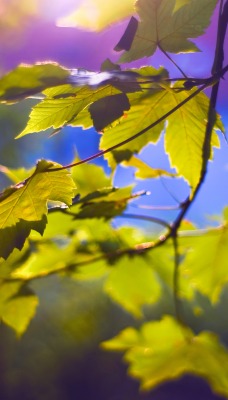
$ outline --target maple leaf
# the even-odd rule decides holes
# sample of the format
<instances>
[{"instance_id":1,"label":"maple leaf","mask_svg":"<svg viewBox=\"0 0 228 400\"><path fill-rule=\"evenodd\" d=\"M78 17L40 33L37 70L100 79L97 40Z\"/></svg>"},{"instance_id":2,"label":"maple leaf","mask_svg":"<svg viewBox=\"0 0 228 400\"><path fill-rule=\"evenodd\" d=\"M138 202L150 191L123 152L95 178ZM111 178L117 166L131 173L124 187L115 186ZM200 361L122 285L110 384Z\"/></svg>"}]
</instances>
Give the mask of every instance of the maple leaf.
<instances>
[{"instance_id":1,"label":"maple leaf","mask_svg":"<svg viewBox=\"0 0 228 400\"><path fill-rule=\"evenodd\" d=\"M179 53L182 52L193 52L198 51L197 46L188 38L195 38L203 34L209 23L212 14L218 0L195 0L179 2L176 6L176 0L138 0L136 3L136 10L139 14L140 20L131 48L120 57L120 63L128 62L153 55L158 47L167 52Z\"/></svg>"},{"instance_id":2,"label":"maple leaf","mask_svg":"<svg viewBox=\"0 0 228 400\"><path fill-rule=\"evenodd\" d=\"M72 179L69 175L69 171L63 170L50 172L52 169L62 167L58 164L42 160L38 163L34 172L30 178L19 184L6 189L2 194L0 198L0 231L2 235L6 234L5 238L0 245L0 256L5 256L5 252L8 253L14 249L15 243L17 248L21 248L24 242L25 237L29 234L32 228L42 233L47 220L43 217L47 214L47 200L59 201L64 203L70 205L74 196L75 186ZM23 240L20 239L20 232L23 232ZM11 245L5 247L7 243ZM27 226L25 222L28 222Z\"/></svg>"}]
</instances>

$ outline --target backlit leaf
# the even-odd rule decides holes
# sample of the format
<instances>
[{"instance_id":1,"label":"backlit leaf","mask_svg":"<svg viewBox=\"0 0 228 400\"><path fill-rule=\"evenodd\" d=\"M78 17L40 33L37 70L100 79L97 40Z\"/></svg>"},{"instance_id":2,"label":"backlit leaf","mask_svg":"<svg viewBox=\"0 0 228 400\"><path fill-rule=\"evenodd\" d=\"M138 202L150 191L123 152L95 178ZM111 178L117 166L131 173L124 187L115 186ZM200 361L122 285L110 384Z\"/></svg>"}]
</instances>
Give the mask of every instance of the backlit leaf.
<instances>
[{"instance_id":1,"label":"backlit leaf","mask_svg":"<svg viewBox=\"0 0 228 400\"><path fill-rule=\"evenodd\" d=\"M203 146L205 134L208 115L209 100L204 93L200 93L195 97L180 108L173 114L169 116L165 137L165 147L170 159L171 166L177 169L177 172L187 180L193 191L200 179L202 166L202 162ZM169 93L170 104L174 107L188 96L188 93L182 91L177 93L173 91ZM211 142L211 146L219 147L219 140L217 135L213 133Z\"/></svg>"},{"instance_id":2,"label":"backlit leaf","mask_svg":"<svg viewBox=\"0 0 228 400\"><path fill-rule=\"evenodd\" d=\"M110 86L104 86L94 91L86 86L79 89L71 88L71 91L67 93L66 88L48 91L48 93L55 97L48 98L37 104L32 110L28 124L18 137L20 137L30 133L42 131L52 127L56 129L68 125L79 126L80 124L77 120L77 115L93 102L103 97L114 94L118 90ZM66 94L67 98L64 98L64 94Z\"/></svg>"},{"instance_id":3,"label":"backlit leaf","mask_svg":"<svg viewBox=\"0 0 228 400\"><path fill-rule=\"evenodd\" d=\"M178 9L191 2L193 0L176 0L176 2L173 12L176 12Z\"/></svg>"},{"instance_id":4,"label":"backlit leaf","mask_svg":"<svg viewBox=\"0 0 228 400\"><path fill-rule=\"evenodd\" d=\"M12 273L12 277L20 279L32 279L35 277L41 277L63 270L68 265L73 262L73 260L75 257L75 252L73 246L66 246L62 248L51 242L43 243L41 241L41 245L37 245L36 249L24 263Z\"/></svg>"},{"instance_id":5,"label":"backlit leaf","mask_svg":"<svg viewBox=\"0 0 228 400\"><path fill-rule=\"evenodd\" d=\"M203 235L192 237L182 238L181 242L186 243L188 250L185 258L181 266L181 270L188 279L190 284L191 284L199 291L203 294L209 297L212 302L218 302L223 286L228 283L228 275L227 264L228 250L227 246L228 240L228 218L226 218L223 225L219 228L211 229Z\"/></svg>"},{"instance_id":6,"label":"backlit leaf","mask_svg":"<svg viewBox=\"0 0 228 400\"><path fill-rule=\"evenodd\" d=\"M23 282L10 282L1 284L0 289L1 289L0 304L0 317L4 322L15 330L18 336L22 335L27 328L29 323L35 314L38 303L37 297L28 289L23 286Z\"/></svg>"},{"instance_id":7,"label":"backlit leaf","mask_svg":"<svg viewBox=\"0 0 228 400\"><path fill-rule=\"evenodd\" d=\"M117 121L110 127L106 128L102 137L100 146L103 151L130 138L144 129L147 129L142 134L128 143L121 145L121 147L105 155L108 160L110 165L114 168L116 164L130 159L132 154L140 151L144 146L150 142L156 142L161 134L162 130L165 129L165 148L170 159L171 167L175 167L179 175L186 179L193 190L198 183L200 178L202 166L202 157L203 145L208 115L209 100L205 94L201 93L185 103L173 113L157 124L156 121L161 118L187 99L191 92L185 90L177 91L175 85L173 89L167 86L162 89L140 93L128 94L131 107L129 111L125 112L124 116ZM211 145L219 147L219 140L216 134L213 132ZM223 129L218 116L217 118L216 128ZM151 124L156 125L147 130ZM165 121L169 121L168 122L165 128Z\"/></svg>"},{"instance_id":8,"label":"backlit leaf","mask_svg":"<svg viewBox=\"0 0 228 400\"><path fill-rule=\"evenodd\" d=\"M143 258L137 257L132 258L124 257L114 266L105 284L105 290L108 294L113 299L128 311L137 317L141 317L142 313L141 309L143 305L153 304L158 300L160 293L160 285L157 280L156 275Z\"/></svg>"},{"instance_id":9,"label":"backlit leaf","mask_svg":"<svg viewBox=\"0 0 228 400\"><path fill-rule=\"evenodd\" d=\"M148 164L144 162L140 159L134 156L132 156L129 161L125 161L124 160L123 165L129 167L133 167L137 168L135 175L136 178L143 179L148 179L152 178L152 179L161 177L162 176L173 177L176 175L162 169L157 169L153 168Z\"/></svg>"},{"instance_id":10,"label":"backlit leaf","mask_svg":"<svg viewBox=\"0 0 228 400\"><path fill-rule=\"evenodd\" d=\"M106 175L103 168L94 164L82 164L72 169L72 177L75 183L77 188L77 193L78 191L81 197L82 197L88 194L97 190L97 189L101 189L107 187L111 187L112 183L110 178Z\"/></svg>"},{"instance_id":11,"label":"backlit leaf","mask_svg":"<svg viewBox=\"0 0 228 400\"><path fill-rule=\"evenodd\" d=\"M49 87L61 85L67 82L67 78L69 77L69 71L65 69L57 64L53 63L42 63L44 64L28 65L21 65L4 76L0 80L0 101L7 102L14 102L30 96L33 94L40 92Z\"/></svg>"},{"instance_id":12,"label":"backlit leaf","mask_svg":"<svg viewBox=\"0 0 228 400\"><path fill-rule=\"evenodd\" d=\"M163 51L176 53L197 51L198 49L194 43L188 39L197 37L203 34L209 24L211 16L218 0L199 0L183 1L176 4L175 0L138 0L136 3L136 9L140 18L140 22L131 47L129 51L125 52L120 59L121 62L128 62L145 57L151 56L159 46Z\"/></svg>"},{"instance_id":13,"label":"backlit leaf","mask_svg":"<svg viewBox=\"0 0 228 400\"><path fill-rule=\"evenodd\" d=\"M102 218L109 219L122 214L126 208L128 204L128 202L140 196L145 194L145 192L139 192L131 195L132 187L120 188L113 188L111 187L98 190L82 198L72 206L70 212L76 219L93 218Z\"/></svg>"},{"instance_id":14,"label":"backlit leaf","mask_svg":"<svg viewBox=\"0 0 228 400\"><path fill-rule=\"evenodd\" d=\"M60 165L43 160L38 162L36 169L32 176L23 182L13 187L6 189L2 194L0 198L0 231L5 239L0 243L0 256L5 256L6 248L9 242L10 248L14 246L20 249L23 245L25 237L29 234L32 228L42 233L46 223L44 217L47 213L47 200L59 201L64 203L70 205L74 196L75 187L73 181L69 175L68 171L64 170L49 172L54 168L60 167ZM21 240L20 233L23 235ZM27 225L25 221L29 223Z\"/></svg>"},{"instance_id":15,"label":"backlit leaf","mask_svg":"<svg viewBox=\"0 0 228 400\"><path fill-rule=\"evenodd\" d=\"M30 171L24 168L13 169L0 165L0 172L3 174L10 180L15 184L26 179L28 176L28 175L32 174L32 173L34 169L31 169Z\"/></svg>"},{"instance_id":16,"label":"backlit leaf","mask_svg":"<svg viewBox=\"0 0 228 400\"><path fill-rule=\"evenodd\" d=\"M116 337L103 343L104 349L126 351L124 359L129 365L129 374L134 377L140 380L142 389L152 389L164 382L176 379L185 374L192 374L206 379L214 391L226 397L228 394L228 354L227 349L220 344L217 338L214 334L207 332L202 332L197 336L188 328L181 325L173 318L169 316L165 316L161 321L145 323L138 332L132 328L128 328L122 332Z\"/></svg>"},{"instance_id":17,"label":"backlit leaf","mask_svg":"<svg viewBox=\"0 0 228 400\"><path fill-rule=\"evenodd\" d=\"M122 117L110 126L106 128L102 137L100 146L102 150L104 150L123 141L128 139L154 122L155 122L166 113L167 109L171 109L172 106L166 102L167 91L157 84L157 87L141 92L133 93L128 94L129 101L131 106L129 111L126 111ZM149 142L157 142L164 127L164 121L158 124L153 128L149 130L135 140L121 146L121 148L116 151L130 150L132 153L137 152ZM156 70L151 67L145 67L140 69L140 74L143 76L158 76L160 80L162 75L164 79L168 76L166 70L162 69ZM108 154L107 156L110 160L110 164L114 164L115 160L113 152L112 155Z\"/></svg>"},{"instance_id":18,"label":"backlit leaf","mask_svg":"<svg viewBox=\"0 0 228 400\"><path fill-rule=\"evenodd\" d=\"M43 215L40 221L26 221L22 219L18 220L15 225L9 226L5 228L0 229L0 256L6 259L9 255L15 248L19 250L23 248L26 239L30 234L31 230L34 230L42 235L43 235L44 231L46 227L47 220L46 215Z\"/></svg>"}]
</instances>

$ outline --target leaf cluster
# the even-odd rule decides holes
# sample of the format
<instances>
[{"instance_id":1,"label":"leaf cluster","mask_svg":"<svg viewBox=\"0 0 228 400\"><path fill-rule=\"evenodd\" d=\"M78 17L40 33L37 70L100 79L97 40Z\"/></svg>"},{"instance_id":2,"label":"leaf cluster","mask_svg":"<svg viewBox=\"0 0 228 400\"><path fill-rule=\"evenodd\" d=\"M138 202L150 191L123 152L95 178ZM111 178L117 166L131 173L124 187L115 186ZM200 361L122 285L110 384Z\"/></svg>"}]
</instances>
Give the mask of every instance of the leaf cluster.
<instances>
[{"instance_id":1,"label":"leaf cluster","mask_svg":"<svg viewBox=\"0 0 228 400\"><path fill-rule=\"evenodd\" d=\"M182 305L187 304L193 314L199 310L197 296L205 296L213 305L218 301L228 280L226 266L228 234L228 214L225 208L219 226L201 231L185 220L186 213L200 190L207 172L208 162L213 159L213 147L219 147L218 130L225 132L220 117L215 111L219 82L228 69L223 63L223 44L218 40L212 75L204 79L190 78L176 65L181 76L175 80L163 66L157 69L151 66L122 70L119 64L151 56L159 49L172 61L170 53L199 51L192 39L202 35L209 24L217 0L137 0L134 10L132 1L116 6L117 14L112 17L100 0L91 0L91 4L103 10L95 30L135 13L115 49L123 52L117 65L106 59L99 73L80 69L69 70L52 62L27 66L21 65L0 79L0 101L9 104L37 95L39 100L31 111L28 122L17 138L51 129L53 134L67 126L86 129L94 127L101 135L99 152L83 160L77 159L69 165L63 166L52 161L40 160L32 171L0 169L14 183L2 192L0 198L0 313L2 321L10 326L20 335L25 331L36 310L38 300L28 284L32 281L55 274L68 275L74 280L100 280L106 294L136 318L144 319L166 297L171 299L173 316L164 316L158 321L143 322L139 330L130 327L102 345L107 349L124 351L130 374L140 380L143 389L150 389L163 382L191 372L208 380L214 390L223 395L228 396L228 353L215 335L204 331L197 334L182 320ZM118 165L134 169L135 179L183 179L188 185L188 197L179 203L172 221L168 221L149 215L129 213L129 206L138 202L148 192L134 190L133 186L115 188L113 175ZM164 135L164 153L168 156L170 168L166 170L144 162L139 153L150 143L156 144ZM149 233L128 226L115 228L116 218L138 219L152 224ZM107 176L102 168L87 162L101 156L107 158L113 176ZM227 23L227 3L220 10L219 22ZM77 23L79 16L85 14L85 2L72 18ZM212 85L210 98L203 91ZM85 17L82 21L86 28L88 23Z\"/></svg>"}]
</instances>

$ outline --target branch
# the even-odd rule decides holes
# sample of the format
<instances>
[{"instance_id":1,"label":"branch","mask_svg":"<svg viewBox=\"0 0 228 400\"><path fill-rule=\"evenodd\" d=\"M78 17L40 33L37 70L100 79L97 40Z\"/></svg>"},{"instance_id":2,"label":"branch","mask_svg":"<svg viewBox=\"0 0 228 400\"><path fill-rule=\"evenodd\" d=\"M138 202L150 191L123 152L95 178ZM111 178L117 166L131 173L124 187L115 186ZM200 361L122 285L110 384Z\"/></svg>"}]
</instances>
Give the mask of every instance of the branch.
<instances>
[{"instance_id":1,"label":"branch","mask_svg":"<svg viewBox=\"0 0 228 400\"><path fill-rule=\"evenodd\" d=\"M223 74L228 71L228 64L223 68L224 51L223 47L224 47L225 36L228 23L228 0L227 1L221 13L220 14L218 23L217 42L213 66L211 71L215 71L215 76L217 73L220 77L217 81L212 88L209 105L208 114L208 118L202 151L202 159L203 157L201 172L201 176L198 184L192 197L188 197L182 205L182 210L172 225L173 235L177 232L182 221L184 217L197 195L205 179L207 172L207 167L211 152L211 138L215 122L216 114L215 110L216 106L219 86L219 84L221 77L221 71L223 71Z\"/></svg>"},{"instance_id":2,"label":"branch","mask_svg":"<svg viewBox=\"0 0 228 400\"><path fill-rule=\"evenodd\" d=\"M183 322L181 318L180 306L179 293L179 273L180 257L178 247L178 242L177 233L175 232L173 236L174 256L174 267L173 284L173 288L174 304L176 317L178 321L182 324L183 324Z\"/></svg>"},{"instance_id":3,"label":"branch","mask_svg":"<svg viewBox=\"0 0 228 400\"><path fill-rule=\"evenodd\" d=\"M142 254L149 250L154 249L162 245L170 238L171 234L169 231L167 234L161 235L159 239L155 241L146 242L137 244L133 247L129 248L121 249L111 252L106 253L83 261L70 264L62 267L57 270L50 271L46 273L41 275L28 278L21 278L13 277L5 279L4 278L4 282L21 281L27 282L36 280L41 279L45 276L45 277L62 273L70 273L79 267L85 266L99 261L104 260L112 262L117 259L125 255L131 257Z\"/></svg>"},{"instance_id":4,"label":"branch","mask_svg":"<svg viewBox=\"0 0 228 400\"><path fill-rule=\"evenodd\" d=\"M217 101L220 79L219 79L212 88L209 105L208 114L208 120L206 128L202 152L202 163L201 176L192 198L188 197L185 202L182 206L182 210L172 225L172 237L174 242L175 258L174 287L174 299L176 307L176 311L177 319L179 319L179 305L177 301L178 283L178 273L179 259L177 243L177 233L181 223L183 219L191 205L194 201L197 195L201 188L206 176L208 163L210 157L211 151L211 138L213 130L214 125L216 121L216 112L215 110ZM224 44L226 31L228 23L228 0L227 1L222 12L222 7L220 7L220 13L218 23L217 42L213 66L211 71L215 71L215 74L222 69L224 57Z\"/></svg>"},{"instance_id":5,"label":"branch","mask_svg":"<svg viewBox=\"0 0 228 400\"><path fill-rule=\"evenodd\" d=\"M157 224L158 224L166 228L170 229L170 224L169 224L165 221L161 219L156 217L140 215L132 214L125 213L118 216L116 217L124 218L135 219L147 221Z\"/></svg>"},{"instance_id":6,"label":"branch","mask_svg":"<svg viewBox=\"0 0 228 400\"><path fill-rule=\"evenodd\" d=\"M201 84L201 85L195 92L190 95L176 106L157 120L145 128L129 138L125 140L120 142L117 144L84 159L74 163L63 166L58 168L52 169L47 172L52 172L57 171L62 169L66 169L75 167L75 166L83 164L98 158L130 142L139 137L166 119L193 98L208 87L212 85L224 75L228 70L228 64L223 68L221 67L216 74L208 78L204 79L189 79L185 82L188 82L188 88L186 85L185 89L190 89L195 86Z\"/></svg>"}]
</instances>

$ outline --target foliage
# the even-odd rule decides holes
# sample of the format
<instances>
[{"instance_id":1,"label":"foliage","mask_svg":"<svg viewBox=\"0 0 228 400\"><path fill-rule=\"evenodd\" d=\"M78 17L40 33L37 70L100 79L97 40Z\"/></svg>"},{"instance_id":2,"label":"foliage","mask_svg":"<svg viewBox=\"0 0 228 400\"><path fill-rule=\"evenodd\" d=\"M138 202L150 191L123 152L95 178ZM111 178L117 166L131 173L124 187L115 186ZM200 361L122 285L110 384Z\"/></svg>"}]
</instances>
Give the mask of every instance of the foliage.
<instances>
[{"instance_id":1,"label":"foliage","mask_svg":"<svg viewBox=\"0 0 228 400\"><path fill-rule=\"evenodd\" d=\"M142 388L146 389L151 388L168 379L174 379L186 372L198 375L207 378L214 390L221 394L227 395L228 374L228 354L224 350L222 345L218 343L217 338L212 334L207 332L203 332L195 336L191 330L178 324L172 317L164 316L163 320L144 324L139 332L129 327L118 336L103 344L104 348L118 350L126 350L125 360L130 363L130 373L142 381Z\"/></svg>"},{"instance_id":2,"label":"foliage","mask_svg":"<svg viewBox=\"0 0 228 400\"><path fill-rule=\"evenodd\" d=\"M77 159L65 166L46 160L39 161L34 170L1 168L1 172L12 180L13 185L4 190L0 198L0 274L1 284L0 311L2 321L13 328L19 335L23 334L35 312L38 300L28 284L42 277L60 273L76 280L100 280L107 295L135 317L143 320L139 331L130 327L102 345L107 349L124 351L130 374L140 380L143 389L151 389L162 382L176 378L188 372L205 378L216 392L228 397L228 352L214 333L202 331L197 335L182 317L182 305L187 304L195 313L198 295L206 296L212 303L217 303L228 279L226 268L228 233L226 208L220 225L200 232L193 224L185 222L185 217L201 188L207 173L208 162L213 159L213 147L219 147L218 130L224 133L223 123L215 110L220 79L224 77L228 67L223 65L224 40L228 19L228 3L221 3L218 22L219 30L212 73L209 78L190 78L176 65L181 76L175 80L163 66L157 69L151 66L121 70L119 64L152 55L158 48L172 61L169 53L192 52L199 50L191 40L201 35L208 26L217 2L213 0L138 0L134 7L140 21L134 23L134 29L127 27L115 50L124 50L118 65L106 59L99 73L80 69L70 70L51 62L27 66L21 65L0 79L0 101L9 104L20 101L40 93L39 101L32 109L27 124L17 138L50 129L55 133L66 126L81 127L85 130L93 126L101 134L100 151L84 160ZM156 179L163 176L170 180L184 179L188 186L188 197L177 205L175 216L171 222L156 217L127 213L128 206L148 193L135 191L133 186L118 188L114 185L113 175L118 165L135 169L135 179ZM126 7L116 6L116 13L112 19L101 1L83 2L74 19L93 4L101 13L96 29L100 29L133 13L133 1L126 2ZM156 144L164 134L164 153L168 155L170 166L169 170L154 167L144 162L137 154L149 143ZM173 296L174 316L165 316L159 321L143 322L148 309L162 301L165 296ZM135 219L158 225L160 229L151 229L150 233L129 227L115 228L116 217ZM112 171L112 177L107 176L102 168L86 162L105 156ZM210 97L204 92L210 86Z\"/></svg>"}]
</instances>

